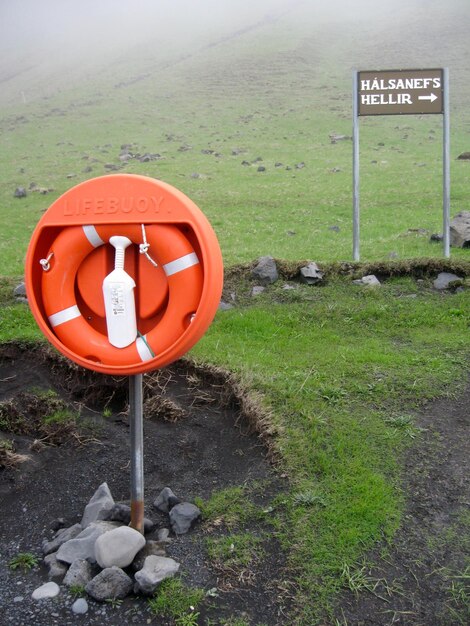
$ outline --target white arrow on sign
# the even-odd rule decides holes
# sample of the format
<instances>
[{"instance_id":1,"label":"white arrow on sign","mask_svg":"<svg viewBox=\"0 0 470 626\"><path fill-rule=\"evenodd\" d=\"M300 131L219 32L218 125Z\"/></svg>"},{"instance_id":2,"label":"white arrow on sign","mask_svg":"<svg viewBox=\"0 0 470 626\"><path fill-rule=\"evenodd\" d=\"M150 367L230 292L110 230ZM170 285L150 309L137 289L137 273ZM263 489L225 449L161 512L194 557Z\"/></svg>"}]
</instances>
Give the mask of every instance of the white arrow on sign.
<instances>
[{"instance_id":1,"label":"white arrow on sign","mask_svg":"<svg viewBox=\"0 0 470 626\"><path fill-rule=\"evenodd\" d=\"M439 97L432 93L428 96L418 96L418 100L430 100L428 101L433 102Z\"/></svg>"}]
</instances>

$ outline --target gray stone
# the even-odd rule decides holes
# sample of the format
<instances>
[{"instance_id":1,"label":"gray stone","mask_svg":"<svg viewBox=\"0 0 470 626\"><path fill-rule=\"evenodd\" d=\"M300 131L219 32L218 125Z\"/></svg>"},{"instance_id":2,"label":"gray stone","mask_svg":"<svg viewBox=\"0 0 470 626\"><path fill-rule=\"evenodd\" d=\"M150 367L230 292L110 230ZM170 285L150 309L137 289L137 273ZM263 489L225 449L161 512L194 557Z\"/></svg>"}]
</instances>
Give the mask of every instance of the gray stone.
<instances>
[{"instance_id":1,"label":"gray stone","mask_svg":"<svg viewBox=\"0 0 470 626\"><path fill-rule=\"evenodd\" d=\"M63 563L58 561L55 553L53 554L49 554L45 557L44 562L48 569L48 573L49 579L58 578L62 578L66 575L67 571L67 565Z\"/></svg>"},{"instance_id":2,"label":"gray stone","mask_svg":"<svg viewBox=\"0 0 470 626\"><path fill-rule=\"evenodd\" d=\"M251 296L255 297L259 295L264 292L266 288L263 286L255 286L252 288L251 295Z\"/></svg>"},{"instance_id":3,"label":"gray stone","mask_svg":"<svg viewBox=\"0 0 470 626\"><path fill-rule=\"evenodd\" d=\"M58 530L54 537L51 541L44 541L42 546L44 555L47 555L55 552L65 543L78 536L83 530L81 525L78 523L68 528Z\"/></svg>"},{"instance_id":4,"label":"gray stone","mask_svg":"<svg viewBox=\"0 0 470 626\"><path fill-rule=\"evenodd\" d=\"M351 138L350 136L342 134L334 133L330 133L329 136L331 143L334 144L340 141L350 140Z\"/></svg>"},{"instance_id":5,"label":"gray stone","mask_svg":"<svg viewBox=\"0 0 470 626\"><path fill-rule=\"evenodd\" d=\"M56 582L48 582L39 587L33 591L32 596L33 600L38 600L56 597L60 593L60 589Z\"/></svg>"},{"instance_id":6,"label":"gray stone","mask_svg":"<svg viewBox=\"0 0 470 626\"><path fill-rule=\"evenodd\" d=\"M87 601L83 598L78 598L73 604L71 608L73 613L78 615L85 614L88 612L88 605Z\"/></svg>"},{"instance_id":7,"label":"gray stone","mask_svg":"<svg viewBox=\"0 0 470 626\"><path fill-rule=\"evenodd\" d=\"M154 506L159 510L167 514L173 506L180 503L180 501L169 487L164 487L154 502Z\"/></svg>"},{"instance_id":8,"label":"gray stone","mask_svg":"<svg viewBox=\"0 0 470 626\"><path fill-rule=\"evenodd\" d=\"M305 266L300 269L300 278L301 282L307 284L311 285L316 284L322 281L324 273L319 269L316 263L312 262Z\"/></svg>"},{"instance_id":9,"label":"gray stone","mask_svg":"<svg viewBox=\"0 0 470 626\"><path fill-rule=\"evenodd\" d=\"M94 564L95 560L95 543L99 536L110 530L115 529L118 525L112 522L100 521L91 524L76 537L61 545L57 553L57 559L70 564L79 559L87 559Z\"/></svg>"},{"instance_id":10,"label":"gray stone","mask_svg":"<svg viewBox=\"0 0 470 626\"><path fill-rule=\"evenodd\" d=\"M172 529L175 534L184 534L190 530L190 529L201 516L201 511L193 503L183 502L172 508L169 515Z\"/></svg>"},{"instance_id":11,"label":"gray stone","mask_svg":"<svg viewBox=\"0 0 470 626\"><path fill-rule=\"evenodd\" d=\"M148 556L166 556L165 543L158 541L148 540L143 548L139 551L134 560L132 564L132 569L135 571L141 570L144 566L145 560Z\"/></svg>"},{"instance_id":12,"label":"gray stone","mask_svg":"<svg viewBox=\"0 0 470 626\"><path fill-rule=\"evenodd\" d=\"M470 152L467 151L460 154L457 158L459 160L470 160Z\"/></svg>"},{"instance_id":13,"label":"gray stone","mask_svg":"<svg viewBox=\"0 0 470 626\"><path fill-rule=\"evenodd\" d=\"M226 311L234 308L232 304L231 303L227 303L221 300L219 304L218 309L220 311Z\"/></svg>"},{"instance_id":14,"label":"gray stone","mask_svg":"<svg viewBox=\"0 0 470 626\"><path fill-rule=\"evenodd\" d=\"M157 538L159 542L169 542L172 540L169 538L170 530L167 528L163 528L159 529L157 534Z\"/></svg>"},{"instance_id":15,"label":"gray stone","mask_svg":"<svg viewBox=\"0 0 470 626\"><path fill-rule=\"evenodd\" d=\"M450 245L454 247L466 248L470 246L470 211L461 211L454 217L450 223Z\"/></svg>"},{"instance_id":16,"label":"gray stone","mask_svg":"<svg viewBox=\"0 0 470 626\"><path fill-rule=\"evenodd\" d=\"M76 586L85 586L92 578L92 566L89 561L82 559L77 559L72 563L63 580L63 584L69 587Z\"/></svg>"},{"instance_id":17,"label":"gray stone","mask_svg":"<svg viewBox=\"0 0 470 626\"><path fill-rule=\"evenodd\" d=\"M91 523L104 518L109 510L113 507L115 503L106 482L100 485L85 508L81 523L82 528L86 528Z\"/></svg>"},{"instance_id":18,"label":"gray stone","mask_svg":"<svg viewBox=\"0 0 470 626\"><path fill-rule=\"evenodd\" d=\"M451 289L462 285L462 278L452 273L443 272L438 274L437 278L434 280L433 285L436 290L442 290Z\"/></svg>"},{"instance_id":19,"label":"gray stone","mask_svg":"<svg viewBox=\"0 0 470 626\"><path fill-rule=\"evenodd\" d=\"M114 566L103 570L87 584L85 589L88 594L96 600L101 601L105 601L109 599L123 599L129 594L133 587L133 583L130 577L120 568Z\"/></svg>"},{"instance_id":20,"label":"gray stone","mask_svg":"<svg viewBox=\"0 0 470 626\"><path fill-rule=\"evenodd\" d=\"M20 282L15 288L13 293L14 295L15 296L26 297L26 287L24 282Z\"/></svg>"},{"instance_id":21,"label":"gray stone","mask_svg":"<svg viewBox=\"0 0 470 626\"><path fill-rule=\"evenodd\" d=\"M105 513L103 519L110 521L117 521L129 525L131 521L131 509L128 505L121 503L116 503L110 510ZM144 532L147 533L151 532L151 531L155 525L153 521L145 517L143 521L144 527Z\"/></svg>"},{"instance_id":22,"label":"gray stone","mask_svg":"<svg viewBox=\"0 0 470 626\"><path fill-rule=\"evenodd\" d=\"M124 526L107 532L99 536L95 543L95 557L98 564L103 568L109 568L115 566L119 568L124 568L131 564L135 556L145 545L145 540L143 535L135 529Z\"/></svg>"},{"instance_id":23,"label":"gray stone","mask_svg":"<svg viewBox=\"0 0 470 626\"><path fill-rule=\"evenodd\" d=\"M270 284L276 282L279 276L275 260L272 256L264 256L259 258L258 263L251 273L252 277L253 278L260 281L264 285Z\"/></svg>"},{"instance_id":24,"label":"gray stone","mask_svg":"<svg viewBox=\"0 0 470 626\"><path fill-rule=\"evenodd\" d=\"M377 287L381 286L381 282L377 279L375 275L368 275L353 281L354 284L361 285L369 287Z\"/></svg>"},{"instance_id":25,"label":"gray stone","mask_svg":"<svg viewBox=\"0 0 470 626\"><path fill-rule=\"evenodd\" d=\"M135 574L136 587L139 592L146 594L152 594L160 582L167 578L174 576L178 571L180 567L179 563L168 557L154 556L148 556L145 560L144 567Z\"/></svg>"},{"instance_id":26,"label":"gray stone","mask_svg":"<svg viewBox=\"0 0 470 626\"><path fill-rule=\"evenodd\" d=\"M25 188L20 186L16 188L14 193L14 197L18 198L22 198L27 196L27 193Z\"/></svg>"}]
</instances>

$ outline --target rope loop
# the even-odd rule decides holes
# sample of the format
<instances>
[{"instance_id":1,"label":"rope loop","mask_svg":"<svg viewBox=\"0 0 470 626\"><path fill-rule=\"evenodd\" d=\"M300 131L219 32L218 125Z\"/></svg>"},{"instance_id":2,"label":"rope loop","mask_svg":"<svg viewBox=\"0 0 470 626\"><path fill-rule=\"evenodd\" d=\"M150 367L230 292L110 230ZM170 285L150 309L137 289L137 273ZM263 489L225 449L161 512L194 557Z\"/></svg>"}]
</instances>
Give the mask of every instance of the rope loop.
<instances>
[{"instance_id":1,"label":"rope loop","mask_svg":"<svg viewBox=\"0 0 470 626\"><path fill-rule=\"evenodd\" d=\"M150 247L150 245L147 241L146 235L145 226L144 224L141 224L142 232L143 243L139 244L139 250L140 254L144 254L149 261L151 262L154 267L158 267L158 265L154 259L149 255L148 251Z\"/></svg>"}]
</instances>

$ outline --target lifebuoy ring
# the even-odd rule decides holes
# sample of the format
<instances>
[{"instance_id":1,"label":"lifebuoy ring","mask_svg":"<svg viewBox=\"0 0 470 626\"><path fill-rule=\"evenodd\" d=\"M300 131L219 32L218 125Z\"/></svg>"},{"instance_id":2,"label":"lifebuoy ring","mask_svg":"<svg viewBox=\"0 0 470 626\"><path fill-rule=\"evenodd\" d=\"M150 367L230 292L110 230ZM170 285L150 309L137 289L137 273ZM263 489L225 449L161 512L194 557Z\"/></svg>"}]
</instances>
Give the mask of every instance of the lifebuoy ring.
<instances>
[{"instance_id":1,"label":"lifebuoy ring","mask_svg":"<svg viewBox=\"0 0 470 626\"><path fill-rule=\"evenodd\" d=\"M182 232L174 226L164 225L152 225L145 227L147 239L152 253L165 274L168 282L168 296L165 310L145 325L153 327L147 332L137 337L135 342L126 348L116 348L109 343L107 336L94 328L83 315L77 302L76 287L77 276L80 266L87 256L97 248L107 243L112 236L118 234L128 237L136 245L142 240L141 225L114 225L98 226L89 225L68 227L61 231L51 247L50 268L42 274L42 292L44 308L52 331L69 350L89 361L107 366L127 367L154 359L158 362L168 356L167 352L175 352L175 345L193 321L202 294L203 276L201 264L191 244ZM94 290L101 291L101 280L96 280Z\"/></svg>"}]
</instances>

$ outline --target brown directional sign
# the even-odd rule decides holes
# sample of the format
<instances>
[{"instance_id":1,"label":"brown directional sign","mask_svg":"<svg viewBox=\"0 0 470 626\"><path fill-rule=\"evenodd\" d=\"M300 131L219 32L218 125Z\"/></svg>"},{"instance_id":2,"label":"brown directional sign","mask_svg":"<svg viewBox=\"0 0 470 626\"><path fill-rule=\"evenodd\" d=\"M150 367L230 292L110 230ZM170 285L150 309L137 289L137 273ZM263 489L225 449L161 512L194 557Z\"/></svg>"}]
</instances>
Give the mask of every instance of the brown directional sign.
<instances>
[{"instance_id":1,"label":"brown directional sign","mask_svg":"<svg viewBox=\"0 0 470 626\"><path fill-rule=\"evenodd\" d=\"M438 114L443 113L443 69L416 69L408 70L358 71L358 116L377 115L430 114Z\"/></svg>"}]
</instances>

